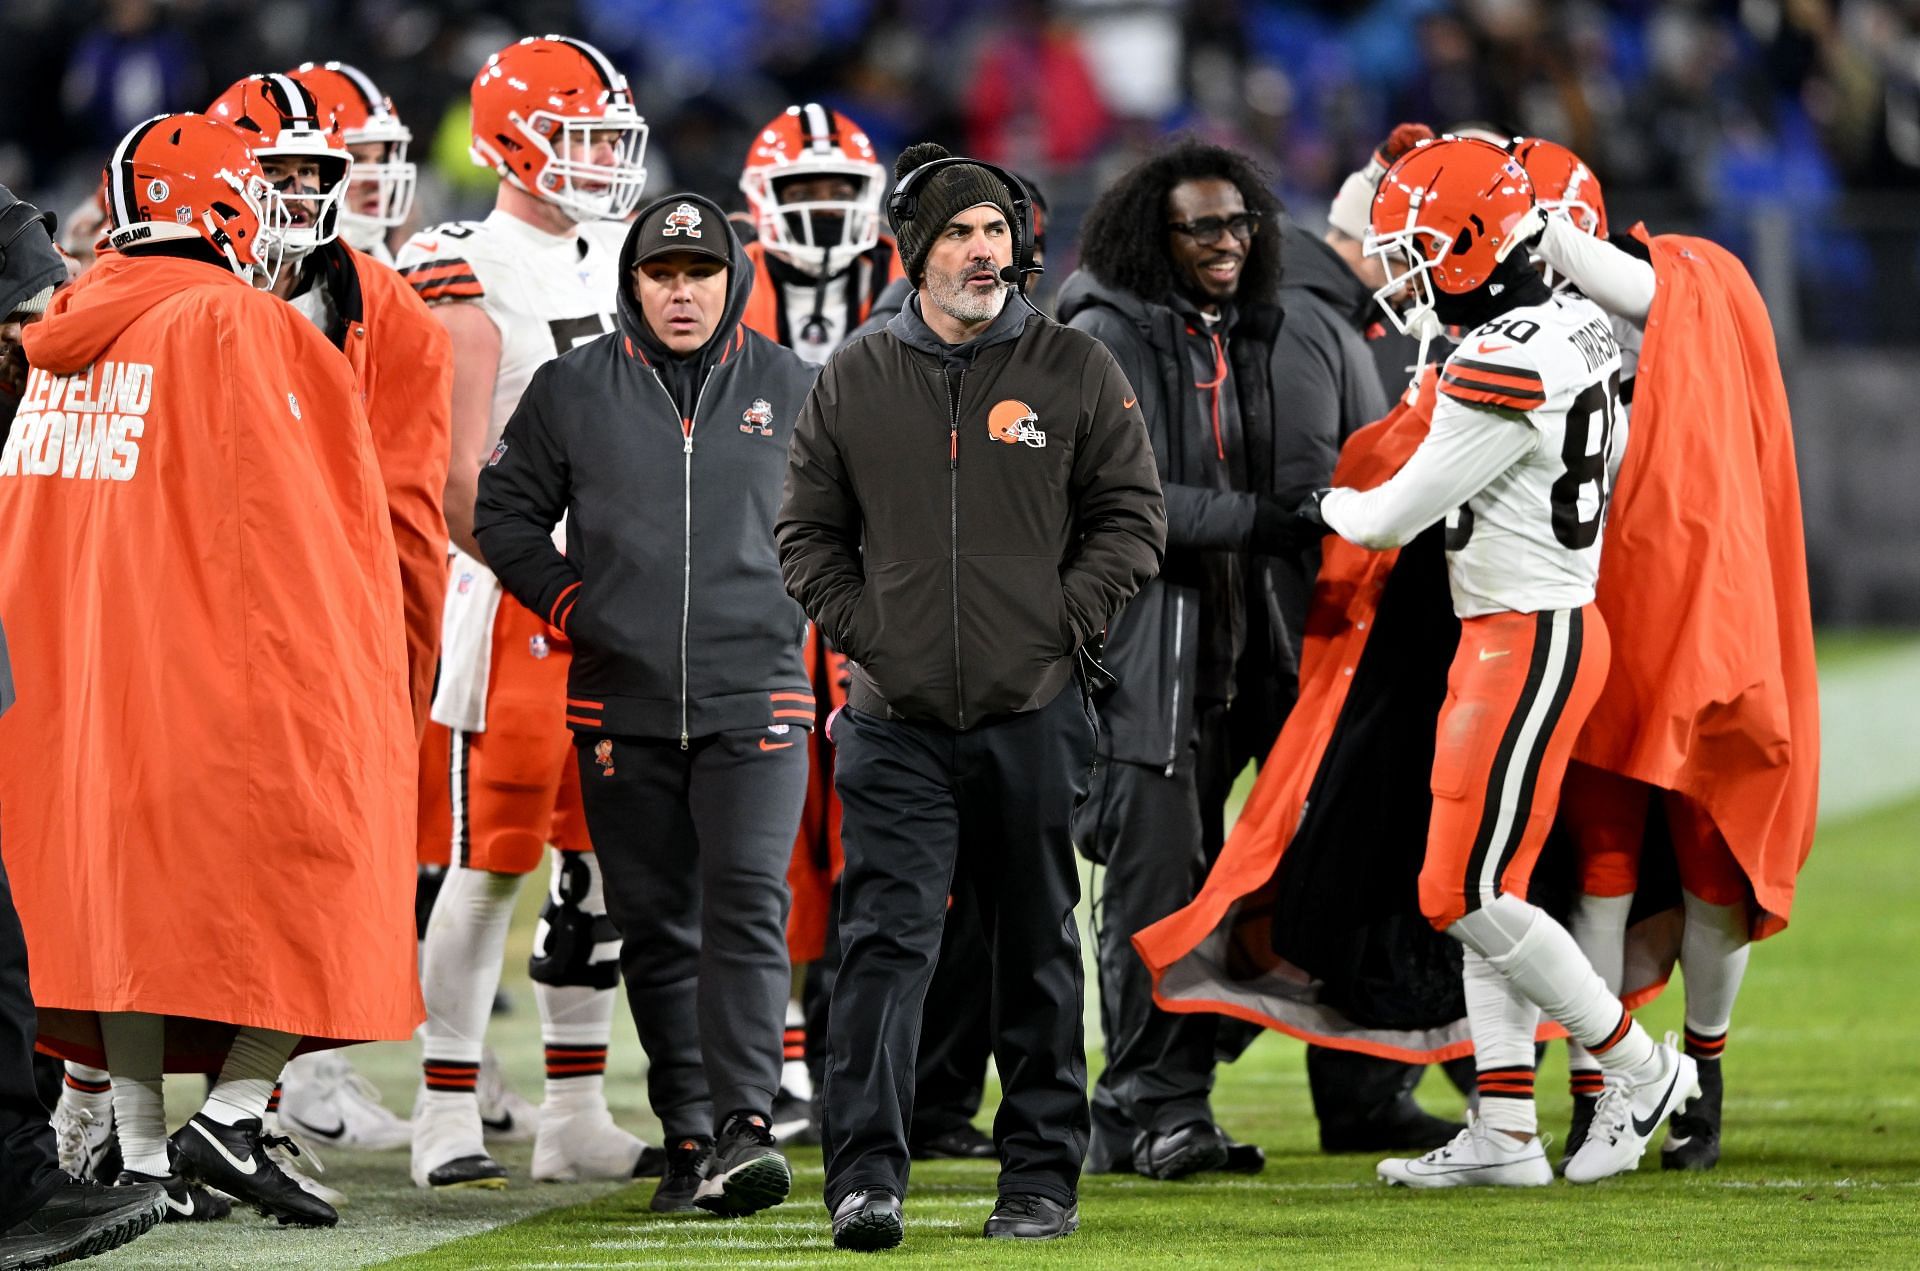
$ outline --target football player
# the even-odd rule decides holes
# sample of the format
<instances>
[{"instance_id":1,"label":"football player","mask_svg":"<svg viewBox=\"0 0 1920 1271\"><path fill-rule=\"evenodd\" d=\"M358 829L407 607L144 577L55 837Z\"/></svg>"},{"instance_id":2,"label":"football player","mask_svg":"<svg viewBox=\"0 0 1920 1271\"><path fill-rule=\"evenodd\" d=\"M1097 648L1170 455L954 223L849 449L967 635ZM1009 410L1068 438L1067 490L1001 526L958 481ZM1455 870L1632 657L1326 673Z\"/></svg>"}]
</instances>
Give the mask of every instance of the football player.
<instances>
[{"instance_id":1,"label":"football player","mask_svg":"<svg viewBox=\"0 0 1920 1271\"><path fill-rule=\"evenodd\" d=\"M414 235L399 252L400 271L451 332L454 347L453 450L444 506L455 551L433 718L452 732L425 742L450 754L450 831L440 846L450 864L426 929L421 966L428 1012L423 1051L425 1086L414 1114L412 1176L419 1187L504 1187L507 1173L485 1150L477 1096L482 1048L515 896L552 841L558 846L530 966L546 1049L547 1076L531 1171L536 1179L625 1178L660 1165L655 1152L614 1124L605 1102L604 1077L618 977L619 938L605 912L600 879L580 811L574 746L565 721L569 646L562 635L508 596L482 561L471 530L478 474L537 366L612 329L622 222L642 193L647 132L623 76L590 44L560 36L524 38L493 55L472 82L472 155L502 177L493 211L485 220L431 226Z\"/></svg>"},{"instance_id":2,"label":"football player","mask_svg":"<svg viewBox=\"0 0 1920 1271\"><path fill-rule=\"evenodd\" d=\"M1780 817L1757 839L1700 798L1702 788L1744 789L1750 780L1783 781L1796 765L1804 775L1816 758L1804 718L1818 713L1789 694L1789 716L1802 715L1792 744L1754 748L1737 760L1716 759L1713 783L1690 781L1682 765L1669 765L1657 784L1577 761L1569 769L1562 807L1579 850L1581 892L1569 923L1574 936L1611 987L1622 981L1628 917L1639 885L1639 855L1650 809L1657 805L1673 846L1684 918L1678 956L1685 989L1685 1050L1699 1065L1702 1094L1675 1115L1660 1157L1663 1168L1702 1170L1717 1164L1721 1142L1722 1055L1753 932L1774 929L1769 914L1783 908L1775 894L1762 903L1752 879L1787 874L1758 864L1766 852L1803 855L1812 809ZM1628 233L1609 239L1604 196L1590 169L1571 151L1550 141L1518 137L1509 146L1532 180L1547 221L1533 249L1551 280L1573 285L1611 314L1623 354L1623 402L1633 401L1640 350L1658 290L1652 240ZM1790 678L1796 649L1808 647L1805 573L1771 551L1743 560L1716 553L1687 570L1712 577L1716 608L1738 605L1759 631L1800 609L1776 659L1755 674L1737 676L1741 693L1707 695L1748 699L1747 684ZM1646 704L1694 691L1721 673L1664 639L1632 661L1621 660L1619 700L1635 699L1619 719L1601 710L1600 719L1685 736L1677 749L1692 757L1732 752L1705 736L1697 721L1713 715L1719 733L1727 723L1711 700L1674 713L1688 725L1676 731ZM1735 387L1711 396L1741 403L1726 443L1714 443L1714 490L1735 488L1738 461L1766 444L1772 416ZM1575 1112L1566 1150L1570 1160L1589 1136L1604 1087L1601 1066L1574 1041L1568 1051ZM1802 540L1796 500L1743 496L1740 505L1793 543ZM1737 288L1745 274L1712 244L1680 239L1670 246L1680 262L1724 260ZM1601 575L1597 602L1623 632L1629 629L1611 567ZM1672 572L1635 568L1628 589L1643 602ZM1670 325L1671 339L1701 339L1702 322ZM1705 292L1713 310L1734 310L1725 293ZM1693 412L1683 411L1690 434L1707 432ZM1623 639L1615 651L1629 660L1640 646ZM1789 467L1776 484L1791 487L1791 447L1782 447ZM1644 445L1665 443L1669 434L1647 430ZM1614 752L1647 751L1615 737ZM1757 485L1770 496L1787 493L1762 478ZM1668 612L1685 612L1690 606L1669 595ZM1708 270L1696 266L1687 272L1697 286ZM1693 498L1705 496L1696 474ZM1635 771L1655 776L1643 759ZM1778 801L1793 810L1799 799Z\"/></svg>"},{"instance_id":3,"label":"football player","mask_svg":"<svg viewBox=\"0 0 1920 1271\"><path fill-rule=\"evenodd\" d=\"M881 203L888 179L866 134L849 117L816 103L790 106L754 136L739 184L751 210L754 233L746 249L757 274L746 317L748 327L790 348L813 365L822 364L865 321L878 294L902 274L894 241L881 230Z\"/></svg>"},{"instance_id":4,"label":"football player","mask_svg":"<svg viewBox=\"0 0 1920 1271\"><path fill-rule=\"evenodd\" d=\"M1330 530L1369 550L1398 547L1444 518L1449 578L1462 629L1439 719L1431 783L1433 805L1418 895L1427 920L1465 945L1464 988L1479 1077L1479 1113L1451 1143L1419 1158L1381 1161L1381 1178L1408 1186L1545 1185L1554 1176L1538 1137L1532 1092L1534 1035L1543 1011L1589 1049L1612 1080L1596 1123L1606 1123L1566 1165L1568 1179L1586 1183L1634 1168L1656 1128L1698 1087L1696 1061L1648 1035L1595 972L1566 930L1525 898L1575 739L1606 678L1609 637L1593 603L1608 496L1627 440L1618 395L1619 354L1605 313L1582 296L1551 293L1520 247L1541 218L1526 173L1503 149L1482 141L1446 138L1417 144L1388 169L1373 200L1366 250L1387 267L1379 298L1406 294L1406 310L1384 305L1396 326L1416 334L1455 324L1469 331L1443 366L1431 430L1403 469L1376 489L1318 491L1299 510L1308 534Z\"/></svg>"},{"instance_id":5,"label":"football player","mask_svg":"<svg viewBox=\"0 0 1920 1271\"><path fill-rule=\"evenodd\" d=\"M12 536L45 530L61 551L14 556L0 576L22 695L0 736L16 890L34 948L44 1047L109 1070L124 1180L164 1182L172 1217L200 1217L207 1195L184 1186L189 1177L289 1224L332 1226L337 1213L288 1177L271 1153L285 1143L262 1124L273 1083L302 1039L401 1040L420 1017L418 990L404 956L405 892L392 886L408 845L406 757L412 749L401 598L395 558L370 432L350 366L304 318L245 283L271 283L288 239L290 215L235 128L198 114L149 119L123 138L105 172L112 247L23 337L33 371L0 473L0 519ZM161 1072L203 1071L221 1069L203 1109L167 1139ZM301 922L281 922L272 898L298 896ZM102 778L77 804L68 784L82 770ZM93 438L59 464L60 434Z\"/></svg>"},{"instance_id":6,"label":"football player","mask_svg":"<svg viewBox=\"0 0 1920 1271\"><path fill-rule=\"evenodd\" d=\"M393 260L387 237L406 224L411 214L417 180L417 165L408 158L411 136L388 97L362 71L346 63L331 61L323 63L306 62L288 74L301 83L333 118L353 162L340 213L340 234L352 247L390 265Z\"/></svg>"}]
</instances>

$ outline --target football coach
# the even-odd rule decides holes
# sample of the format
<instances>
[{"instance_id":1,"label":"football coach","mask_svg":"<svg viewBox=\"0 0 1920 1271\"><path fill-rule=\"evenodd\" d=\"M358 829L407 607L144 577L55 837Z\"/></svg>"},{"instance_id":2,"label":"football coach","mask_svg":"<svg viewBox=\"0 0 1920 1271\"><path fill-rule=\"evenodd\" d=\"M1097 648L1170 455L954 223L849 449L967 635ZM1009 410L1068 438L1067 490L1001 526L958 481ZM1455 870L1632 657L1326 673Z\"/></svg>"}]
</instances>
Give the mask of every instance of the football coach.
<instances>
[{"instance_id":1,"label":"football coach","mask_svg":"<svg viewBox=\"0 0 1920 1271\"><path fill-rule=\"evenodd\" d=\"M885 329L852 342L827 362L796 423L776 533L786 588L853 665L849 703L832 723L846 860L840 909L844 957L830 1009L823 1104L826 1195L838 1247L875 1250L900 1243L920 1016L950 895L971 888L992 950L993 1047L1004 1090L993 1133L1002 1168L987 1237L1051 1239L1077 1227L1077 1187L1089 1131L1071 812L1087 791L1094 736L1084 649L1159 566L1167 528L1155 463L1134 392L1104 345L1041 316L1013 296L1029 267L1030 198L1017 177L926 144L902 154L889 210L914 295Z\"/></svg>"}]
</instances>

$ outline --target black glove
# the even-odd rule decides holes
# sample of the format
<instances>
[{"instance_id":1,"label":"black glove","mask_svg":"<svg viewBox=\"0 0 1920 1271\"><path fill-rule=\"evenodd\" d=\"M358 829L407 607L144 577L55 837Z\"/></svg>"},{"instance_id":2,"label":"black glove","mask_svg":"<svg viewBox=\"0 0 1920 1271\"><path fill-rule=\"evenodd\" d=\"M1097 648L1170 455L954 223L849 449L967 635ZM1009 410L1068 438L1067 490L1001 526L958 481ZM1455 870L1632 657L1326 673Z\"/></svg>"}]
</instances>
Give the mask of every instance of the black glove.
<instances>
[{"instance_id":1,"label":"black glove","mask_svg":"<svg viewBox=\"0 0 1920 1271\"><path fill-rule=\"evenodd\" d=\"M1277 496L1265 495L1257 496L1254 527L1248 544L1253 551L1267 555L1293 554L1315 545L1322 537L1331 532L1320 512L1320 503L1330 489L1324 488L1313 492L1296 504L1289 504Z\"/></svg>"}]
</instances>

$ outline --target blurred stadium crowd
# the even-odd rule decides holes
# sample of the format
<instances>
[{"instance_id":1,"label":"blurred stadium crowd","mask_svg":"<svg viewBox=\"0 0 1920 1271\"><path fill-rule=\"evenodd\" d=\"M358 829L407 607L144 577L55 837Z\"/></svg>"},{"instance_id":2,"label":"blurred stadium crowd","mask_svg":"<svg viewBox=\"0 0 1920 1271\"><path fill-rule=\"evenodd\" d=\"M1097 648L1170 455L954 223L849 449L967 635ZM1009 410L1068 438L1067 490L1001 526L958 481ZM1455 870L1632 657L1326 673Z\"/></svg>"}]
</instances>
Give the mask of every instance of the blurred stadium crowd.
<instances>
[{"instance_id":1,"label":"blurred stadium crowd","mask_svg":"<svg viewBox=\"0 0 1920 1271\"><path fill-rule=\"evenodd\" d=\"M571 32L597 43L627 72L650 127L650 189L689 188L739 207L736 183L751 130L794 100L822 100L863 124L886 163L911 141L933 138L1038 178L1052 203L1053 284L1072 269L1079 218L1096 192L1162 136L1186 131L1259 156L1295 218L1318 228L1336 184L1396 121L1413 119L1549 137L1573 146L1602 176L1615 222L1709 235L1741 254L1767 296L1802 416L1863 421L1802 460L1803 483L1835 473L1830 502L1810 487L1809 545L1835 569L1816 572L1816 596L1831 619L1920 616L1920 569L1905 546L1920 532L1906 494L1876 475L1920 463L1920 445L1898 421L1919 385L1899 365L1920 336L1920 0L774 0L4 0L0 23L0 182L62 210L88 195L111 143L149 114L201 106L218 88L249 72L335 57L360 65L391 93L416 139L422 222L481 214L495 178L467 161L467 85L488 53L527 31ZM1800 356L1803 348L1859 351L1859 365Z\"/></svg>"},{"instance_id":2,"label":"blurred stadium crowd","mask_svg":"<svg viewBox=\"0 0 1920 1271\"><path fill-rule=\"evenodd\" d=\"M417 137L430 137L446 200L492 188L490 176L465 165L465 86L485 53L527 30L571 31L597 43L627 71L653 130L651 154L664 177L717 196L729 195L750 129L795 98L828 100L863 123L884 155L931 135L1069 188L1127 163L1135 146L1180 129L1240 145L1270 160L1290 204L1315 207L1396 120L1481 121L1571 144L1622 194L1645 191L1704 215L1764 193L1811 208L1848 190L1920 189L1920 1L1897 0L1131 0L9 0L0 16L0 179L19 189L76 189L93 179L102 152L138 119L195 102L260 66L336 56L363 66L391 91Z\"/></svg>"}]
</instances>

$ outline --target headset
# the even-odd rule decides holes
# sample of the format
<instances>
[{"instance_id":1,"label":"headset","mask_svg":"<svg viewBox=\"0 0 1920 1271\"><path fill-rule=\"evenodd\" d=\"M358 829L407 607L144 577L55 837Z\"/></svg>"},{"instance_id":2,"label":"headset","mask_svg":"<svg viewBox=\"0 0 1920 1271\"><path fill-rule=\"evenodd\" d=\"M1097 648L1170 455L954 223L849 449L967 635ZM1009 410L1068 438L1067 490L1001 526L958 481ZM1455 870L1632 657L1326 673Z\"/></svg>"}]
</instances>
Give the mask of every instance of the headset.
<instances>
[{"instance_id":1,"label":"headset","mask_svg":"<svg viewBox=\"0 0 1920 1271\"><path fill-rule=\"evenodd\" d=\"M1024 299L1026 278L1043 274L1043 268L1032 263L1034 199L1027 185L1012 172L992 164L966 157L953 156L932 161L913 170L901 179L889 198L887 206L889 217L897 232L900 221L913 219L917 211L919 191L936 171L959 165L972 165L986 170L1004 185L1011 196L1014 215L1012 263L1000 270L1000 278Z\"/></svg>"}]
</instances>

